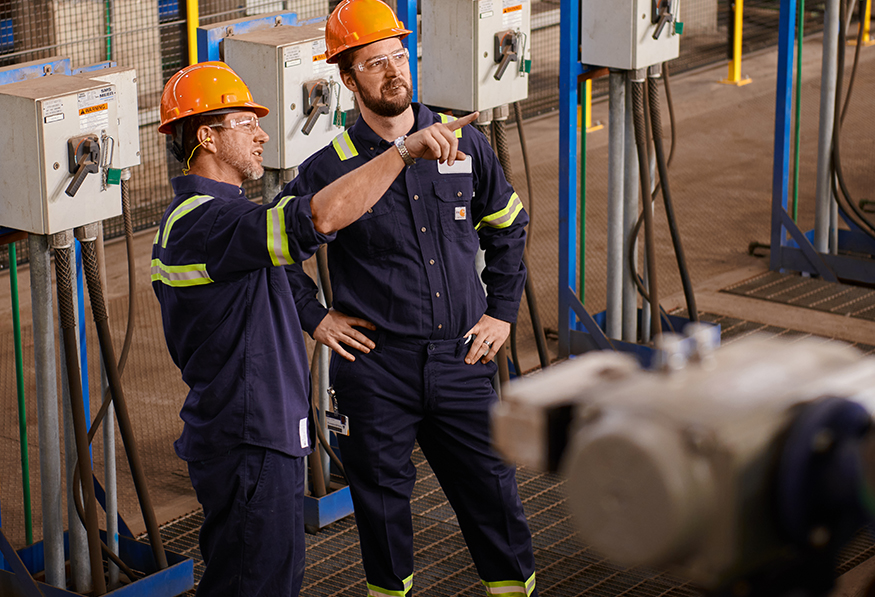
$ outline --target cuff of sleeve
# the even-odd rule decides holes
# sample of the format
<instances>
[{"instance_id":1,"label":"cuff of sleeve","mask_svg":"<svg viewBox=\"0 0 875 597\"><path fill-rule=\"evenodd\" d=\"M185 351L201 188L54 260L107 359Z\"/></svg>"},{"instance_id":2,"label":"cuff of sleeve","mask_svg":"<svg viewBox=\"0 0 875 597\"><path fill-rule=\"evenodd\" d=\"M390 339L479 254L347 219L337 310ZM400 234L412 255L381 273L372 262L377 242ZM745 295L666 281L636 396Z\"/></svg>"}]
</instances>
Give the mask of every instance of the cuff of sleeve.
<instances>
[{"instance_id":1,"label":"cuff of sleeve","mask_svg":"<svg viewBox=\"0 0 875 597\"><path fill-rule=\"evenodd\" d=\"M328 315L328 310L324 307L315 299L304 304L298 306L299 317L302 328L312 337L316 329L324 318Z\"/></svg>"},{"instance_id":2,"label":"cuff of sleeve","mask_svg":"<svg viewBox=\"0 0 875 597\"><path fill-rule=\"evenodd\" d=\"M487 309L485 314L496 319L511 323L516 322L519 305L519 301L509 301L491 298L487 298Z\"/></svg>"},{"instance_id":3,"label":"cuff of sleeve","mask_svg":"<svg viewBox=\"0 0 875 597\"><path fill-rule=\"evenodd\" d=\"M333 241L336 237L336 233L327 234L323 234L317 231L314 226L312 221L311 200L314 195L310 194L295 198L295 200L301 202L301 208L298 212L299 216L299 234L311 234L316 246Z\"/></svg>"}]
</instances>

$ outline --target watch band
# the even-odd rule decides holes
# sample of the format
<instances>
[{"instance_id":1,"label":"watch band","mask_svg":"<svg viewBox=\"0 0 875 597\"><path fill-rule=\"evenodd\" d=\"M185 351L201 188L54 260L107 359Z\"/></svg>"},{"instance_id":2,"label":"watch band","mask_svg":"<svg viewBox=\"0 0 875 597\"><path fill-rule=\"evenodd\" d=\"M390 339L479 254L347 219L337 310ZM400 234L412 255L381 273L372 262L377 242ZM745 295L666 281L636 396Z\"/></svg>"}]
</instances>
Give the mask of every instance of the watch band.
<instances>
[{"instance_id":1,"label":"watch band","mask_svg":"<svg viewBox=\"0 0 875 597\"><path fill-rule=\"evenodd\" d=\"M394 144L406 166L412 166L415 162L414 158L410 154L405 144L406 135L402 135L394 140Z\"/></svg>"}]
</instances>

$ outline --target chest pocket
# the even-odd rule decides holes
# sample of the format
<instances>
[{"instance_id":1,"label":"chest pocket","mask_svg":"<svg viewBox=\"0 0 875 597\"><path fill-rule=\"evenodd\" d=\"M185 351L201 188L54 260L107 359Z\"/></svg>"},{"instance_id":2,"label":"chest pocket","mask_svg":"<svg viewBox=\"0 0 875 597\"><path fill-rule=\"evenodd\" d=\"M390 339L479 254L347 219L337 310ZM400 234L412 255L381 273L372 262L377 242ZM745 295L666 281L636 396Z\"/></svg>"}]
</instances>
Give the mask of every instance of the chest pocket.
<instances>
[{"instance_id":1,"label":"chest pocket","mask_svg":"<svg viewBox=\"0 0 875 597\"><path fill-rule=\"evenodd\" d=\"M353 250L357 252L363 252L369 256L376 256L394 251L397 247L398 219L394 209L394 198L389 195L385 195L355 222L342 231L344 237L354 244Z\"/></svg>"},{"instance_id":2,"label":"chest pocket","mask_svg":"<svg viewBox=\"0 0 875 597\"><path fill-rule=\"evenodd\" d=\"M475 233L474 229L473 214L471 210L473 191L473 181L471 177L460 176L434 181L434 190L439 200L438 209L440 213L441 226L443 234L450 239L460 239L471 238Z\"/></svg>"}]
</instances>

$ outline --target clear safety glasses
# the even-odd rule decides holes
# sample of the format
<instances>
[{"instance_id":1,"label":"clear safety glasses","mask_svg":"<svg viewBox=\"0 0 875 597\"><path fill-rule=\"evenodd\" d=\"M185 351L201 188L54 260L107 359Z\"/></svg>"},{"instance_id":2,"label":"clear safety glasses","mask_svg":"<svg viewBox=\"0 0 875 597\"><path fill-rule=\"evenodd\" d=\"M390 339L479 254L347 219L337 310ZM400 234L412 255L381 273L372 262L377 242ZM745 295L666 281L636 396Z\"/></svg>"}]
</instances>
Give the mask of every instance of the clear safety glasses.
<instances>
[{"instance_id":1,"label":"clear safety glasses","mask_svg":"<svg viewBox=\"0 0 875 597\"><path fill-rule=\"evenodd\" d=\"M218 127L231 129L252 134L256 133L259 127L259 118L254 115L236 118L231 118L221 123L209 125L210 128L214 128Z\"/></svg>"},{"instance_id":2,"label":"clear safety glasses","mask_svg":"<svg viewBox=\"0 0 875 597\"><path fill-rule=\"evenodd\" d=\"M353 67L359 71L370 74L375 74L387 70L390 60L396 65L399 66L406 64L409 59L409 53L406 48L402 48L388 55L381 55L373 57L366 61L355 64Z\"/></svg>"}]
</instances>

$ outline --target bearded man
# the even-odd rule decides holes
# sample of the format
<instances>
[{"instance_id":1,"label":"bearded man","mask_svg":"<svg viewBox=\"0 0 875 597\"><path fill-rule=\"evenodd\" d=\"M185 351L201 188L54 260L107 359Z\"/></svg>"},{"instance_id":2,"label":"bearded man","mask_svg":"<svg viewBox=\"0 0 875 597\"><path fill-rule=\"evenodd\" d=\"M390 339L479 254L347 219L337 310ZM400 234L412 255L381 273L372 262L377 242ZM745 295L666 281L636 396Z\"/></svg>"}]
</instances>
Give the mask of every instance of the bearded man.
<instances>
[{"instance_id":1,"label":"bearded man","mask_svg":"<svg viewBox=\"0 0 875 597\"><path fill-rule=\"evenodd\" d=\"M537 595L531 537L518 493L514 468L502 462L491 447L489 413L497 398L492 383L497 367L493 360L515 320L526 274L522 259L528 218L485 137L471 126L455 131L459 146L470 158L450 165L415 160L409 151L409 140L420 130L452 119L411 101L410 58L400 39L409 33L381 0L342 0L330 16L325 30L328 62L337 63L343 83L355 94L361 114L356 124L304 163L283 194L304 195L326 187L348 172L392 154L402 154L406 165L377 203L327 245L334 308L327 310L316 301L314 284L300 268L295 268L296 299L303 328L334 351L329 374L341 413L349 420L349 435L337 437L353 501L369 596L405 597L412 591L414 568L410 498L417 472L410 456L417 441L455 512L482 582L489 594L517 597ZM486 269L479 275L474 261L479 247L485 250Z\"/></svg>"}]
</instances>

